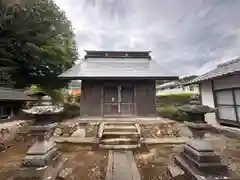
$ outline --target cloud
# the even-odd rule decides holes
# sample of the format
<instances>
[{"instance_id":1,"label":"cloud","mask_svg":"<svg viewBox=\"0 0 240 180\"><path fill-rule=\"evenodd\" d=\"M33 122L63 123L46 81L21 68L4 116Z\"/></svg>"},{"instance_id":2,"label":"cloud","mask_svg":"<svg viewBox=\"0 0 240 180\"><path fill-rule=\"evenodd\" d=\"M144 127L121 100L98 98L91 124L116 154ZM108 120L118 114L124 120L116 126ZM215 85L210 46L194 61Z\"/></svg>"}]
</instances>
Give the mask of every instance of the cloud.
<instances>
[{"instance_id":1,"label":"cloud","mask_svg":"<svg viewBox=\"0 0 240 180\"><path fill-rule=\"evenodd\" d=\"M76 38L81 57L85 49L96 50L151 50L153 58L156 59L163 69L178 75L199 74L203 73L213 68L219 63L223 62L240 55L240 22L238 18L240 15L239 9L240 5L240 0L193 0L129 0L131 1L121 0L55 0L58 5L65 11L68 17L72 22L76 34Z\"/></svg>"}]
</instances>

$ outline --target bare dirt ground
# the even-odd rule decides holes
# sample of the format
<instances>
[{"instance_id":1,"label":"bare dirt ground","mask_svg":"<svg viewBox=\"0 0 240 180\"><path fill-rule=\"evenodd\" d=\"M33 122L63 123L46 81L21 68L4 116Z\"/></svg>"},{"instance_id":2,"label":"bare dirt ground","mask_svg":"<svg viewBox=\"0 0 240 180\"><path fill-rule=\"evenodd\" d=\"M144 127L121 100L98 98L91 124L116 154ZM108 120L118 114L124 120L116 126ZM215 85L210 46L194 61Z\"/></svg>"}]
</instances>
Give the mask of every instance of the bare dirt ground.
<instances>
[{"instance_id":1,"label":"bare dirt ground","mask_svg":"<svg viewBox=\"0 0 240 180\"><path fill-rule=\"evenodd\" d=\"M18 168L22 159L24 158L26 152L31 145L32 143L32 139L30 138L25 141L27 142L15 142L13 143L11 148L7 149L6 151L0 152L0 179L3 180L7 179L8 178L17 171Z\"/></svg>"},{"instance_id":2,"label":"bare dirt ground","mask_svg":"<svg viewBox=\"0 0 240 180\"><path fill-rule=\"evenodd\" d=\"M140 150L134 152L136 162L140 172L142 180L169 180L166 174L167 166L173 162L173 157L179 153L183 149L183 145L156 145L148 148L148 150ZM215 150L221 154L224 161L227 161L229 165L229 169L233 171L235 175L240 176L240 140L232 138L230 138L220 134L208 134L207 137L212 143Z\"/></svg>"},{"instance_id":3,"label":"bare dirt ground","mask_svg":"<svg viewBox=\"0 0 240 180\"><path fill-rule=\"evenodd\" d=\"M70 168L74 171L67 178L67 180L105 180L107 163L107 153L103 151L93 151L84 150L77 152L73 152L63 153L63 157L67 157L68 161L65 166L66 168Z\"/></svg>"},{"instance_id":4,"label":"bare dirt ground","mask_svg":"<svg viewBox=\"0 0 240 180\"><path fill-rule=\"evenodd\" d=\"M181 146L161 145L159 145L154 147L150 148L146 151L138 151L134 152L136 164L138 166L141 177L142 180L168 180L168 178L166 174L166 170L167 166L172 160L173 156L180 152Z\"/></svg>"},{"instance_id":5,"label":"bare dirt ground","mask_svg":"<svg viewBox=\"0 0 240 180\"><path fill-rule=\"evenodd\" d=\"M72 173L68 176L66 180L105 180L107 161L107 151L99 151L85 150L81 147L74 151L66 151L62 152L63 156L67 158L68 160L63 168L68 168L72 169ZM14 146L10 148L4 152L0 152L0 180L5 180L12 176L18 169L21 161L24 157L26 152L33 142L29 138L25 143L21 142L17 142L12 145Z\"/></svg>"}]
</instances>

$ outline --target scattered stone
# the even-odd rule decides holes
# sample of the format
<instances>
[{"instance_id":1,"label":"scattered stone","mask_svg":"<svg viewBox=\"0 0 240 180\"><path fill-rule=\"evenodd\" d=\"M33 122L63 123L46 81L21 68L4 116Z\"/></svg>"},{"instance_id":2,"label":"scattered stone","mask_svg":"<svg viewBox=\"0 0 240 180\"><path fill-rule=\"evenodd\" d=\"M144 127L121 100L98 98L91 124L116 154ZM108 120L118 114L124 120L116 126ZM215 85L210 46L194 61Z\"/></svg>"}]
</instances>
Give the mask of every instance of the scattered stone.
<instances>
[{"instance_id":1,"label":"scattered stone","mask_svg":"<svg viewBox=\"0 0 240 180\"><path fill-rule=\"evenodd\" d=\"M170 123L166 124L163 123L159 124L143 124L141 125L142 135L146 138L150 138L157 137L155 138L169 137L167 136L171 137L178 136L178 131L174 124Z\"/></svg>"},{"instance_id":2,"label":"scattered stone","mask_svg":"<svg viewBox=\"0 0 240 180\"><path fill-rule=\"evenodd\" d=\"M74 132L73 132L71 136L74 137L85 137L85 129L84 128L80 128L78 129Z\"/></svg>"},{"instance_id":3,"label":"scattered stone","mask_svg":"<svg viewBox=\"0 0 240 180\"><path fill-rule=\"evenodd\" d=\"M72 168L66 168L62 170L59 174L57 178L59 180L63 180L67 178L73 171Z\"/></svg>"},{"instance_id":4,"label":"scattered stone","mask_svg":"<svg viewBox=\"0 0 240 180\"><path fill-rule=\"evenodd\" d=\"M62 129L58 127L58 129L57 127L54 133L54 136L61 136L63 134Z\"/></svg>"}]
</instances>

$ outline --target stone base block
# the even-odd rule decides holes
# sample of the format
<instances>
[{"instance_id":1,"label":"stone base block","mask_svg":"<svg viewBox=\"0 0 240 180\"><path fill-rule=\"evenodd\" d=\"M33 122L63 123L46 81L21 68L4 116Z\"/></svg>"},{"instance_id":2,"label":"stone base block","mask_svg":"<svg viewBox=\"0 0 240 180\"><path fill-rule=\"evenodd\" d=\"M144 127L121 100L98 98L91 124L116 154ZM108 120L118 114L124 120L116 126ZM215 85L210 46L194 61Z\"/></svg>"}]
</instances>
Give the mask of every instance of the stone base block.
<instances>
[{"instance_id":1,"label":"stone base block","mask_svg":"<svg viewBox=\"0 0 240 180\"><path fill-rule=\"evenodd\" d=\"M184 154L188 155L190 157L195 161L199 163L209 163L207 162L219 163L221 162L221 158L219 154L218 156L215 152L204 152L203 150L203 152L195 150L195 149L188 145L185 145L184 148Z\"/></svg>"},{"instance_id":2,"label":"stone base block","mask_svg":"<svg viewBox=\"0 0 240 180\"><path fill-rule=\"evenodd\" d=\"M224 173L228 171L228 167L226 165L222 164L221 160L220 162L198 162L193 159L193 158L188 155L184 153L180 153L181 157L186 160L187 160L200 171L206 173L220 174Z\"/></svg>"},{"instance_id":3,"label":"stone base block","mask_svg":"<svg viewBox=\"0 0 240 180\"><path fill-rule=\"evenodd\" d=\"M43 167L48 164L52 164L52 163L54 159L58 159L60 155L58 151L57 152L57 148L54 148L52 149L47 153L43 155L27 155L24 159L22 163L22 166L27 167Z\"/></svg>"},{"instance_id":4,"label":"stone base block","mask_svg":"<svg viewBox=\"0 0 240 180\"><path fill-rule=\"evenodd\" d=\"M230 173L225 172L225 173L223 172L219 174L209 173L205 173L200 171L191 163L187 161L183 158L180 156L175 156L175 164L181 168L185 173L185 175L186 179L197 180L240 180L240 178L238 177L234 177L230 175ZM211 169L210 167L209 169Z\"/></svg>"},{"instance_id":5,"label":"stone base block","mask_svg":"<svg viewBox=\"0 0 240 180\"><path fill-rule=\"evenodd\" d=\"M39 168L32 167L20 168L19 172L17 174L14 178L11 179L15 180L33 180L31 179L38 180L55 180L59 173L63 168L64 165L66 161L66 159L60 159L56 164L43 167L39 167Z\"/></svg>"}]
</instances>

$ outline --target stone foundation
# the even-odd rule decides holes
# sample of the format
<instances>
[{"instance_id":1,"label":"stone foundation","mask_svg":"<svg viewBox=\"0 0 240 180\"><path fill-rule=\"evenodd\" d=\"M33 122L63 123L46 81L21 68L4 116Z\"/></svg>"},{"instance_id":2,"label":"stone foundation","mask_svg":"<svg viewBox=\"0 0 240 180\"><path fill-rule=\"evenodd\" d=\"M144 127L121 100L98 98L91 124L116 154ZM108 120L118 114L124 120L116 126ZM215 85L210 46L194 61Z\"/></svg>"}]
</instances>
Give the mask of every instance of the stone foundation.
<instances>
[{"instance_id":1,"label":"stone foundation","mask_svg":"<svg viewBox=\"0 0 240 180\"><path fill-rule=\"evenodd\" d=\"M75 122L77 123L73 123L67 122L69 123L59 123L53 135L53 136L70 137L95 137L97 136L98 126L99 128L99 123L81 123Z\"/></svg>"},{"instance_id":2,"label":"stone foundation","mask_svg":"<svg viewBox=\"0 0 240 180\"><path fill-rule=\"evenodd\" d=\"M141 128L141 130L143 138L157 138L174 137L179 137L178 131L179 133L179 129L176 124L177 123L154 123L152 124L140 124Z\"/></svg>"},{"instance_id":3,"label":"stone foundation","mask_svg":"<svg viewBox=\"0 0 240 180\"><path fill-rule=\"evenodd\" d=\"M16 141L20 141L19 134L18 134L24 126L29 126L27 125L31 122L30 121L19 120L15 121L12 121L8 122L0 123L0 152L5 150L12 145L9 145Z\"/></svg>"}]
</instances>

